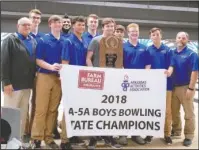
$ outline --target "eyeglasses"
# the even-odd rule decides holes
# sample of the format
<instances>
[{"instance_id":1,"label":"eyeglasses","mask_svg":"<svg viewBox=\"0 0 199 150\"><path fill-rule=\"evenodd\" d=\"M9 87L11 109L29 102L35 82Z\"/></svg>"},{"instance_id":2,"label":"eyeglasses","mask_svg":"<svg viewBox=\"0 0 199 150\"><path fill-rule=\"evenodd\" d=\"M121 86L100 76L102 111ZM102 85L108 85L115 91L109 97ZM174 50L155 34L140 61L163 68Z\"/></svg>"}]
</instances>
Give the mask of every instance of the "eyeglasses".
<instances>
[{"instance_id":1,"label":"eyeglasses","mask_svg":"<svg viewBox=\"0 0 199 150\"><path fill-rule=\"evenodd\" d=\"M27 27L31 26L31 24L27 24L26 23L22 24L19 25L23 26L29 26Z\"/></svg>"},{"instance_id":2,"label":"eyeglasses","mask_svg":"<svg viewBox=\"0 0 199 150\"><path fill-rule=\"evenodd\" d=\"M30 18L34 19L38 19L38 20L42 18L40 17L33 16Z\"/></svg>"}]
</instances>

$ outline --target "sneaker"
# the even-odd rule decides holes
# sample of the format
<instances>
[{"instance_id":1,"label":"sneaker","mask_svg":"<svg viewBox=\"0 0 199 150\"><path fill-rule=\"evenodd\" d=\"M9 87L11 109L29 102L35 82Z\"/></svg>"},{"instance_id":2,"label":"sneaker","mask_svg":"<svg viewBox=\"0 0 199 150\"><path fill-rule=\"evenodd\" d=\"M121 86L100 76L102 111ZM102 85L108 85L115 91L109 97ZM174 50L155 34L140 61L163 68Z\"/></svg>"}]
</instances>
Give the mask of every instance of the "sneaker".
<instances>
[{"instance_id":1,"label":"sneaker","mask_svg":"<svg viewBox=\"0 0 199 150\"><path fill-rule=\"evenodd\" d=\"M69 139L69 140L71 144L75 144L79 146L81 146L85 145L85 142L83 140L76 136L72 137Z\"/></svg>"},{"instance_id":2,"label":"sneaker","mask_svg":"<svg viewBox=\"0 0 199 150\"><path fill-rule=\"evenodd\" d=\"M152 141L153 136L146 136L146 138L144 139L146 143L151 143Z\"/></svg>"},{"instance_id":3,"label":"sneaker","mask_svg":"<svg viewBox=\"0 0 199 150\"><path fill-rule=\"evenodd\" d=\"M167 136L165 136L164 139L167 144L170 145L172 144L172 140L171 137Z\"/></svg>"},{"instance_id":4,"label":"sneaker","mask_svg":"<svg viewBox=\"0 0 199 150\"><path fill-rule=\"evenodd\" d=\"M192 140L191 139L187 139L185 138L183 142L183 145L186 146L190 146L192 144Z\"/></svg>"},{"instance_id":5,"label":"sneaker","mask_svg":"<svg viewBox=\"0 0 199 150\"><path fill-rule=\"evenodd\" d=\"M59 149L59 146L53 141L49 143L46 143L46 147L50 149Z\"/></svg>"},{"instance_id":6,"label":"sneaker","mask_svg":"<svg viewBox=\"0 0 199 150\"><path fill-rule=\"evenodd\" d=\"M31 147L33 148L31 149L40 149L41 147L41 140L34 140Z\"/></svg>"},{"instance_id":7,"label":"sneaker","mask_svg":"<svg viewBox=\"0 0 199 150\"><path fill-rule=\"evenodd\" d=\"M140 136L133 136L131 137L132 141L133 141L140 145L142 145L146 144L145 140Z\"/></svg>"},{"instance_id":8,"label":"sneaker","mask_svg":"<svg viewBox=\"0 0 199 150\"><path fill-rule=\"evenodd\" d=\"M128 141L126 136L120 136L118 142L119 144L124 145L128 145Z\"/></svg>"},{"instance_id":9,"label":"sneaker","mask_svg":"<svg viewBox=\"0 0 199 150\"><path fill-rule=\"evenodd\" d=\"M115 139L111 136L110 139L110 143L111 145L110 146L115 149L120 149L121 147L121 145L117 143Z\"/></svg>"},{"instance_id":10,"label":"sneaker","mask_svg":"<svg viewBox=\"0 0 199 150\"><path fill-rule=\"evenodd\" d=\"M70 142L66 142L68 143L61 143L60 148L63 150L67 149L72 150L73 149Z\"/></svg>"},{"instance_id":11,"label":"sneaker","mask_svg":"<svg viewBox=\"0 0 199 150\"><path fill-rule=\"evenodd\" d=\"M97 140L95 138L91 137L88 145L87 149L94 150L96 148Z\"/></svg>"}]
</instances>

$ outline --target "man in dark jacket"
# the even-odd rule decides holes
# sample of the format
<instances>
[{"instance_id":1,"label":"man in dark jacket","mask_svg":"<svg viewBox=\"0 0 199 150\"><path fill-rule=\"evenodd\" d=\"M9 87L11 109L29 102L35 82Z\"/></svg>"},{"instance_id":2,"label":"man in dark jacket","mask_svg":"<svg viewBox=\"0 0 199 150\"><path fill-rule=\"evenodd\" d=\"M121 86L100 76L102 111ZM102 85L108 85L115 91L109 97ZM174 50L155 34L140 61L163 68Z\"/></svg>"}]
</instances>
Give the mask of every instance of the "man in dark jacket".
<instances>
[{"instance_id":1,"label":"man in dark jacket","mask_svg":"<svg viewBox=\"0 0 199 150\"><path fill-rule=\"evenodd\" d=\"M18 30L15 34L11 34L4 40L2 44L1 59L1 77L2 87L4 94L4 106L9 107L15 108L19 108L21 111L21 127L20 131L22 139L23 139L24 131L25 127L28 108L28 104L35 76L36 67L35 58L35 54L36 42L33 37L29 35L31 27L31 22L27 17L23 17L18 20L17 28Z\"/></svg>"}]
</instances>

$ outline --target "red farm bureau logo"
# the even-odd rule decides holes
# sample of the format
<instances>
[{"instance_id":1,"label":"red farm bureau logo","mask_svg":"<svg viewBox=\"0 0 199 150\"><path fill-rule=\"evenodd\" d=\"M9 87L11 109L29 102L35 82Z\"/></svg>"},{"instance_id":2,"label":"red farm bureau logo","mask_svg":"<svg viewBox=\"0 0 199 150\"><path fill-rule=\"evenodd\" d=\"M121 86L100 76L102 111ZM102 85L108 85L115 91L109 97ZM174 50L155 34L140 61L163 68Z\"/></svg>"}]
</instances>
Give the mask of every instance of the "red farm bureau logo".
<instances>
[{"instance_id":1,"label":"red farm bureau logo","mask_svg":"<svg viewBox=\"0 0 199 150\"><path fill-rule=\"evenodd\" d=\"M80 70L79 73L78 87L81 88L88 89L92 89L103 90L104 86L104 79L105 73L102 71L94 71L84 70Z\"/></svg>"}]
</instances>

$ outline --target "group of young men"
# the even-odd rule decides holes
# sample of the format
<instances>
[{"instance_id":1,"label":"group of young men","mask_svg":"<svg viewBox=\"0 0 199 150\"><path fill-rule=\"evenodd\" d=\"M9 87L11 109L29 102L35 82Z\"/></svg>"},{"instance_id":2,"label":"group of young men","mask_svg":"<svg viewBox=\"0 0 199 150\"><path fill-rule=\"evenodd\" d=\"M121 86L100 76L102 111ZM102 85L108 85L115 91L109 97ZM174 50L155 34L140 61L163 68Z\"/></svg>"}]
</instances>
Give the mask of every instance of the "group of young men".
<instances>
[{"instance_id":1,"label":"group of young men","mask_svg":"<svg viewBox=\"0 0 199 150\"><path fill-rule=\"evenodd\" d=\"M164 139L167 144L172 144L172 140L171 136L181 136L182 129L180 113L180 105L182 105L185 113L185 123L184 132L185 138L182 145L190 146L194 137L195 125L195 120L193 100L198 73L198 55L186 46L190 36L185 32L178 32L176 38L176 49L172 50L161 42L162 38L162 32L160 28L152 28L149 32L149 36L154 44L148 47L138 42L139 34L139 25L135 23L129 24L126 29L121 25L116 25L114 18L104 18L102 21L102 34L98 34L99 17L95 14L90 14L86 20L81 16L70 18L66 15L62 17L58 15L53 15L49 17L48 22L51 32L46 34L38 32L38 28L41 21L41 13L38 9L34 9L29 12L29 18L23 17L18 20L16 33L11 34L3 41L1 57L1 78L4 94L4 105L8 107L20 108L21 112L21 137L24 142L28 140L28 134L31 134L31 138L32 142L36 148L40 148L43 140L48 148L56 149L60 147L54 142L53 135L53 131L57 126L57 119L58 109L61 99L61 84L59 76L59 72L63 64L99 67L99 58L100 40L104 37L112 36L114 35L123 40L126 31L128 37L128 41L123 43L123 69L164 69L167 76L166 114L164 132ZM88 145L88 149L95 149L98 140L103 139L106 144L116 148L121 148L121 145L128 145L127 137L121 135L118 141L111 136L103 136L101 137L90 137L90 141ZM71 143L86 144L78 137L67 138L67 134L64 115L63 113L61 139L61 149L72 149ZM131 139L137 143L142 145L151 142L153 137L149 135L145 138L138 136L132 136ZM88 32L85 31L86 25L88 26Z\"/></svg>"}]
</instances>

